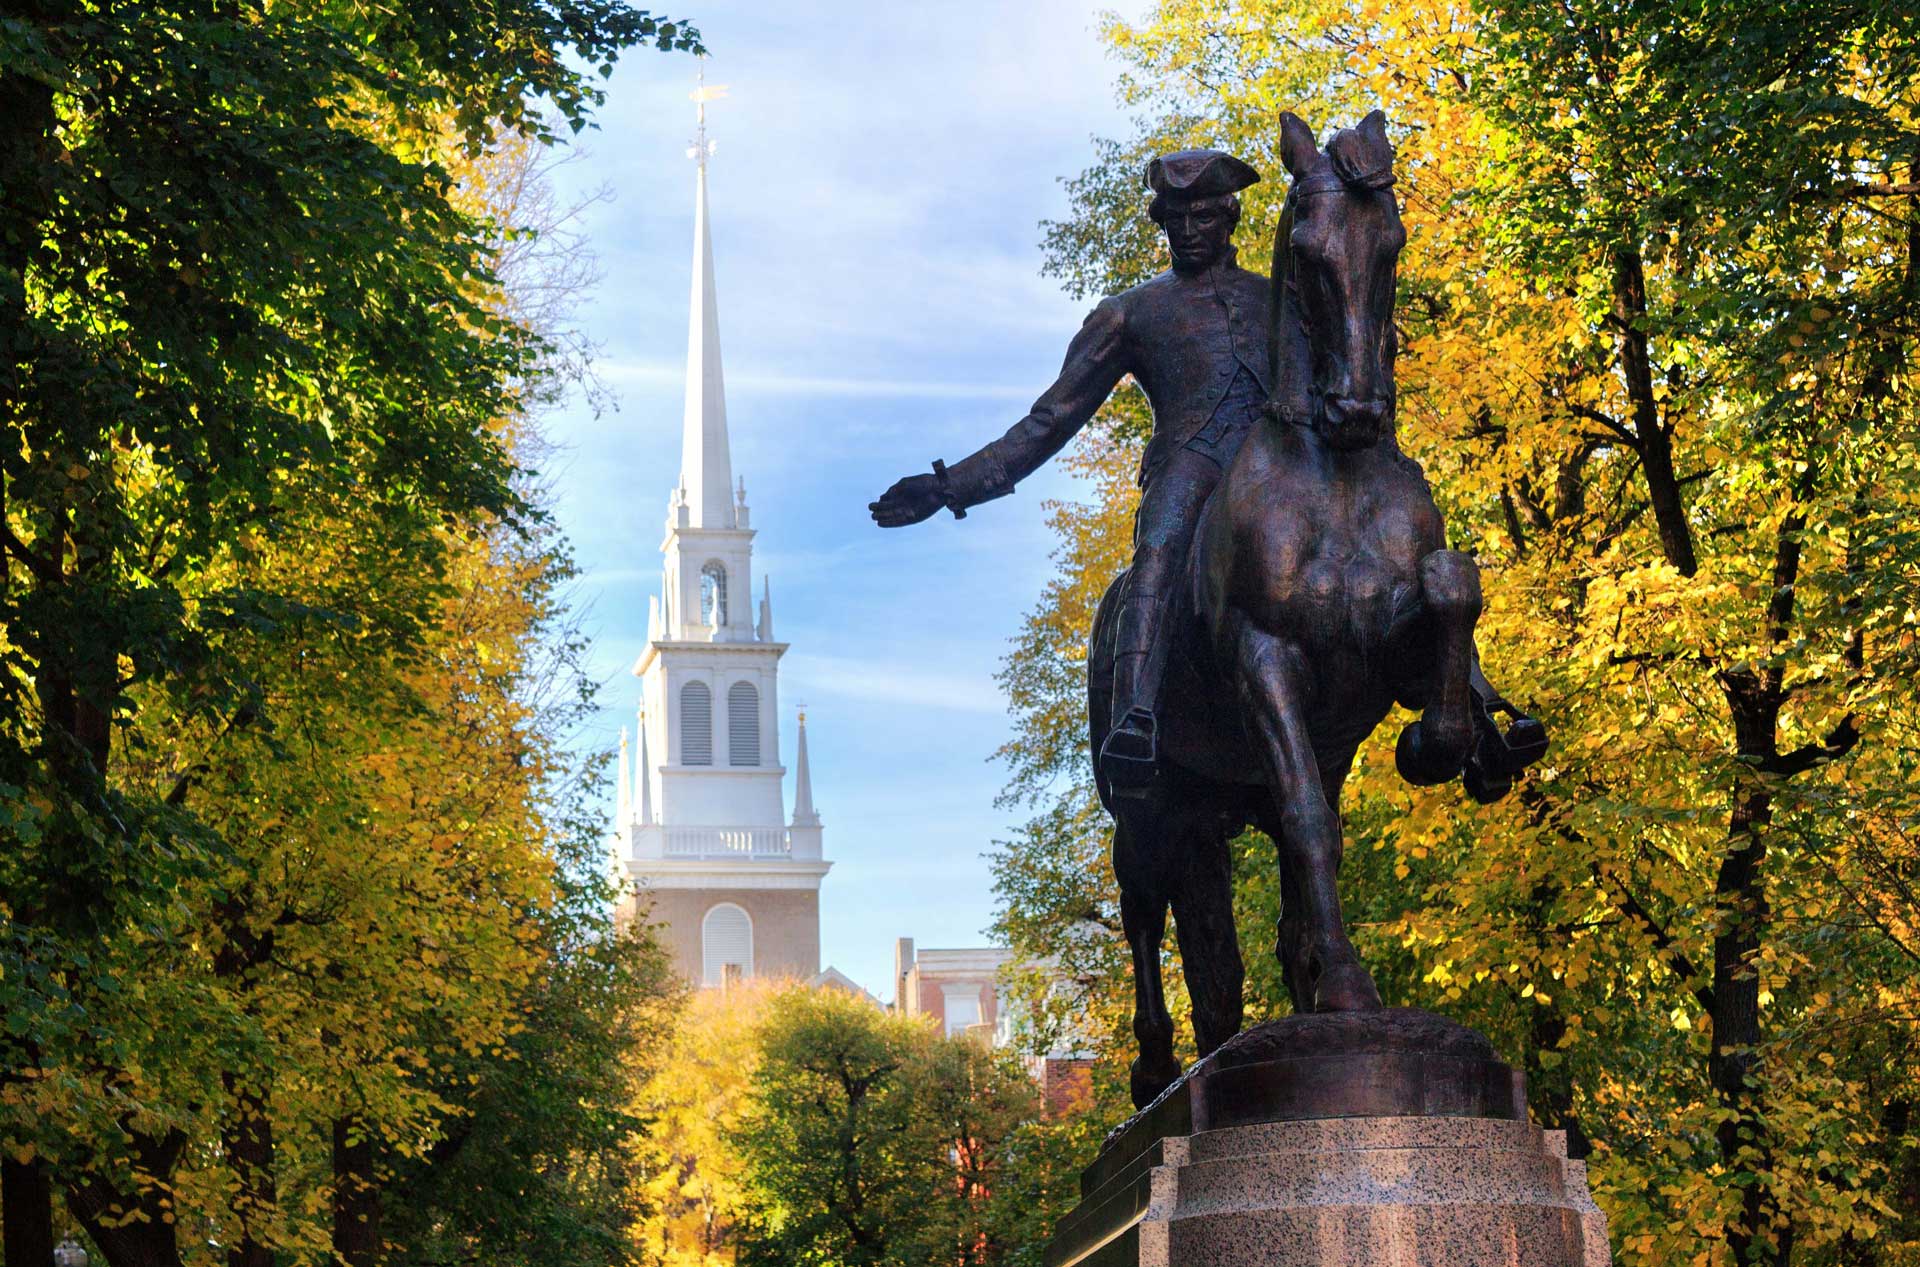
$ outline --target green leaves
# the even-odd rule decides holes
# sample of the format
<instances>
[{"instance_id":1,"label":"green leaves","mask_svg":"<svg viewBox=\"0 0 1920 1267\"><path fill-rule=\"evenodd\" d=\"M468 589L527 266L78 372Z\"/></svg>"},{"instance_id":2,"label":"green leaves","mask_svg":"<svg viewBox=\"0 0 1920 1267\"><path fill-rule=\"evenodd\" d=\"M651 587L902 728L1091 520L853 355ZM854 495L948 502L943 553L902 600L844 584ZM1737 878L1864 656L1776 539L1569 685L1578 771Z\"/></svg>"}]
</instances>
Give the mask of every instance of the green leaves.
<instances>
[{"instance_id":1,"label":"green leaves","mask_svg":"<svg viewBox=\"0 0 1920 1267\"><path fill-rule=\"evenodd\" d=\"M0 893L0 1015L35 1019L0 1040L0 1135L36 1156L111 1262L171 1263L182 1214L238 1234L241 1259L327 1253L330 1160L304 1151L331 1137L388 1180L452 1118L487 1108L449 1086L451 1068L510 1058L506 1041L568 974L542 965L607 931L561 892L557 718L533 711L527 677L563 569L511 452L522 403L550 369L539 335L505 313L494 257L502 231L457 184L454 173L497 138L545 138L548 116L583 124L599 93L587 69L638 43L696 50L697 34L611 0L521 0L505 5L171 4L89 7L55 1L0 18L0 701ZM544 1136L512 1135L540 1164L618 1132L588 1096ZM611 1026L662 982L601 964L625 992L573 1000ZM540 1210L565 1223L587 1199L562 1183ZM498 1076L491 1106L547 1094ZM287 1203L273 1196L275 1129ZM515 1238L472 1234L499 1255Z\"/></svg>"},{"instance_id":2,"label":"green leaves","mask_svg":"<svg viewBox=\"0 0 1920 1267\"><path fill-rule=\"evenodd\" d=\"M928 1022L883 1011L870 1000L835 991L793 988L774 996L756 1035L757 1062L744 1113L730 1141L743 1159L747 1221L738 1239L741 1264L833 1263L851 1267L913 1267L932 1262L995 1263L1012 1247L992 1240L987 1203L1001 1183L1007 1141L1038 1108L1034 1089L1022 1070L980 1044L941 1036Z\"/></svg>"}]
</instances>

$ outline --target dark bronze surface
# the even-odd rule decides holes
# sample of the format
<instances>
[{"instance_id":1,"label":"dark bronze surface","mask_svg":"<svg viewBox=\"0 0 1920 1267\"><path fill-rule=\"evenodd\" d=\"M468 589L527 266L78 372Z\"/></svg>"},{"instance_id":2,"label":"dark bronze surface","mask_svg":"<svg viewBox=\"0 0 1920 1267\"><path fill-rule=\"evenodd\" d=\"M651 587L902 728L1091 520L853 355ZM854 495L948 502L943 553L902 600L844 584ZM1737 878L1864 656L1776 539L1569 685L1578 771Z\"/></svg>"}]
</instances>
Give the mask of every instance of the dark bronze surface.
<instances>
[{"instance_id":1,"label":"dark bronze surface","mask_svg":"<svg viewBox=\"0 0 1920 1267\"><path fill-rule=\"evenodd\" d=\"M1461 779L1476 799L1495 799L1546 746L1543 730L1499 697L1479 671L1473 636L1480 609L1479 572L1470 556L1446 548L1445 529L1419 466L1399 452L1394 433L1395 265L1403 240L1384 118L1378 111L1319 146L1300 118L1282 115L1282 153L1291 181L1268 279L1239 268L1231 244L1242 189L1259 175L1218 151L1181 151L1150 166L1151 214L1166 232L1172 269L1099 305L1070 345L1059 379L1004 436L959 462L898 481L869 507L879 525L897 527L1000 497L1064 445L1127 374L1139 382L1153 407L1154 431L1143 458L1133 566L1109 587L1095 620L1087 670L1089 734L1101 799L1115 819L1113 858L1135 979L1133 1100L1147 1106L1179 1076L1159 967L1168 913L1175 915L1200 1055L1212 1054L1241 1029L1243 967L1233 917L1228 839L1252 825L1275 841L1283 902L1277 949L1296 1013L1379 1012L1380 998L1347 935L1337 887L1340 791L1358 746L1398 703L1419 715L1400 732L1396 765L1416 785ZM1309 1053L1249 1065L1215 1064L1163 1126L1206 1129L1193 1119L1254 1113L1476 1110L1503 1095L1478 1056L1458 1066L1431 1052L1353 1049L1335 1066Z\"/></svg>"}]
</instances>

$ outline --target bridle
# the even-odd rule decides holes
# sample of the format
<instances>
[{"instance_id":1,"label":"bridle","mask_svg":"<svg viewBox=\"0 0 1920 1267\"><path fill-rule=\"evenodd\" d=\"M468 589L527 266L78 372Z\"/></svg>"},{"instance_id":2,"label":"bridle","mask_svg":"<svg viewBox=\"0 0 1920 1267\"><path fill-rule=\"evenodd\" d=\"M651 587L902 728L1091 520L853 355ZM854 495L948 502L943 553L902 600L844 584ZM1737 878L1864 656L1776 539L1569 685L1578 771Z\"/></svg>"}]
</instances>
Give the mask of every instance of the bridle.
<instances>
[{"instance_id":1,"label":"bridle","mask_svg":"<svg viewBox=\"0 0 1920 1267\"><path fill-rule=\"evenodd\" d=\"M1312 427L1312 409L1303 416L1290 408L1293 394L1286 379L1286 358L1280 345L1280 327L1287 297L1293 294L1295 312L1305 334L1305 314L1297 298L1293 262L1292 231L1298 201L1333 193L1384 191L1394 184L1391 159L1386 165L1348 177L1332 165L1292 184L1283 203L1277 234L1271 278L1273 298L1269 325L1270 381L1275 385L1267 412L1277 421L1308 428ZM1305 389L1309 398L1317 393L1318 387L1310 381Z\"/></svg>"}]
</instances>

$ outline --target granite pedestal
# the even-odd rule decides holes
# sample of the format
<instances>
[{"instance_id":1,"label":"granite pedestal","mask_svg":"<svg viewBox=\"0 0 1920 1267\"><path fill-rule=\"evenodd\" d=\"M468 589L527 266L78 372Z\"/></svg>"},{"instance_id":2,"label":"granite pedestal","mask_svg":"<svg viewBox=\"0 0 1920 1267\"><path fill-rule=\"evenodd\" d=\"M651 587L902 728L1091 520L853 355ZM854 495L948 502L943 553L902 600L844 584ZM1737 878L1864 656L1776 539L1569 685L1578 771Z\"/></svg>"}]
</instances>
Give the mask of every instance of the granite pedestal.
<instances>
[{"instance_id":1,"label":"granite pedestal","mask_svg":"<svg viewBox=\"0 0 1920 1267\"><path fill-rule=\"evenodd\" d=\"M1192 1069L1154 1104L1114 1132L1082 1178L1082 1201L1060 1224L1046 1254L1047 1267L1606 1267L1611 1262L1604 1218L1589 1195L1584 1162L1567 1159L1563 1132L1544 1132L1527 1121L1523 1083L1473 1031L1422 1012L1290 1017L1247 1032Z\"/></svg>"}]
</instances>

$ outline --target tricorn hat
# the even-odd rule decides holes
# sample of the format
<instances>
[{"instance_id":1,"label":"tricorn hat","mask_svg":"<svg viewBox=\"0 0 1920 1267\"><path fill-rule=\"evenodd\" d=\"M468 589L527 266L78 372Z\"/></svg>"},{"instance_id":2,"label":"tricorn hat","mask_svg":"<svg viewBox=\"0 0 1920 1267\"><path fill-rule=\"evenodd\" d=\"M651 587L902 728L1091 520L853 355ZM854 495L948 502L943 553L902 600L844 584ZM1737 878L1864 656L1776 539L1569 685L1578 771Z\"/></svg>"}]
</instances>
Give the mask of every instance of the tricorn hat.
<instances>
[{"instance_id":1,"label":"tricorn hat","mask_svg":"<svg viewBox=\"0 0 1920 1267\"><path fill-rule=\"evenodd\" d=\"M1259 172L1247 163L1227 153L1211 149L1191 149L1171 153L1152 159L1145 172L1146 185L1156 194L1185 199L1196 199L1232 194L1261 180Z\"/></svg>"}]
</instances>

